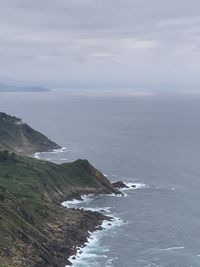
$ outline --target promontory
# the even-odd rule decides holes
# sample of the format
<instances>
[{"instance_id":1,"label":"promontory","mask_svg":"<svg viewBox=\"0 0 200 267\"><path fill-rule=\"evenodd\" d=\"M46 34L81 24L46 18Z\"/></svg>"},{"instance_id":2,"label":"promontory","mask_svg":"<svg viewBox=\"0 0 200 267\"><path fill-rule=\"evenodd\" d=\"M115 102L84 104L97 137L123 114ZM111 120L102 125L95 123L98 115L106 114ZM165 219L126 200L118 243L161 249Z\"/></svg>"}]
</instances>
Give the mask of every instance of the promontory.
<instances>
[{"instance_id":1,"label":"promontory","mask_svg":"<svg viewBox=\"0 0 200 267\"><path fill-rule=\"evenodd\" d=\"M82 194L120 194L119 190L110 183L106 177L86 160L78 160L74 162L61 164L60 165L50 162L33 158L30 155L36 152L50 151L61 147L50 140L45 136L29 126L20 119L5 113L0 113L0 267L61 267L70 264L68 258L76 252L76 247L82 245L86 242L90 232L95 231L101 224L103 220L109 220L109 218L97 212L63 208L61 202L71 199L76 198L80 199Z\"/></svg>"}]
</instances>

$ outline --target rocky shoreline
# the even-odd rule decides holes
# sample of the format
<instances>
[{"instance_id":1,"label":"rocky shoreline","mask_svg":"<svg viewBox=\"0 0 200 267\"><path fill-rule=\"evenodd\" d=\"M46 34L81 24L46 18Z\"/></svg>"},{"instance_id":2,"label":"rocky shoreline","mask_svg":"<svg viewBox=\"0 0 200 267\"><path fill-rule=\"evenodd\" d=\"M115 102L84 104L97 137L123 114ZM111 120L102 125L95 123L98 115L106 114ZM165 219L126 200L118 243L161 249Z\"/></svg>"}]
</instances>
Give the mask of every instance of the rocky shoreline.
<instances>
[{"instance_id":1,"label":"rocky shoreline","mask_svg":"<svg viewBox=\"0 0 200 267\"><path fill-rule=\"evenodd\" d=\"M75 212L74 216L79 216L81 215L82 220L80 220L80 216L78 220L74 220L72 224L70 222L70 228L69 230L69 225L66 221L62 224L61 229L62 227L62 234L64 234L64 239L66 239L69 243L69 239L73 236L76 238L71 242L71 246L67 248L69 252L68 257L68 261L63 267L67 265L69 266L71 265L70 258L75 259L77 255L79 248L82 248L87 245L88 240L93 233L97 231L103 230L102 225L104 221L111 221L114 219L111 217L109 217L102 214L98 212L81 210L79 209L70 209L70 210Z\"/></svg>"},{"instance_id":2,"label":"rocky shoreline","mask_svg":"<svg viewBox=\"0 0 200 267\"><path fill-rule=\"evenodd\" d=\"M57 267L71 266L70 258L76 256L78 248L83 247L87 244L88 239L92 233L98 230L102 230L102 224L105 219L109 221L113 219L97 212L75 209L70 209L66 208L68 209L62 211L55 222L49 224L49 226L52 230L52 238L50 246L54 249L55 253L54 255L43 255L42 257L45 261L41 262L41 264L37 263L38 267L48 266L48 267L52 266Z\"/></svg>"},{"instance_id":3,"label":"rocky shoreline","mask_svg":"<svg viewBox=\"0 0 200 267\"><path fill-rule=\"evenodd\" d=\"M119 190L113 186L105 176L95 168L86 160L78 160L71 163L57 164L28 157L20 156L9 152L1 151L0 156L0 216L2 224L0 226L0 263L5 262L6 266L13 267L63 267L71 264L69 260L71 256L76 254L78 247L84 246L91 233L101 229L101 224L106 220L111 220L111 218L97 212L61 207L61 203L66 200L79 199L80 201L82 195L103 195L122 194Z\"/></svg>"},{"instance_id":4,"label":"rocky shoreline","mask_svg":"<svg viewBox=\"0 0 200 267\"><path fill-rule=\"evenodd\" d=\"M84 238L79 241L78 238L76 244L76 245L72 247L68 260L68 262L66 266L71 266L71 264L70 259L71 259L75 260L78 255L79 249L82 248L87 245L88 240L93 233L104 229L102 225L104 221L108 221L108 225L111 226L114 219L112 216L107 216L101 213L101 212L102 211L98 212L76 208L71 208L65 207L65 209L67 209L76 211L81 212L85 217L85 215L90 217L91 220L92 218L92 223L87 226L89 226L84 234ZM119 190L122 189L126 188L127 189L131 189L131 188L121 181L116 182L112 183L113 187ZM72 197L69 198L68 201L78 200L82 200L83 201L82 195L75 195L74 198ZM116 193L119 194L123 196L123 194L120 190ZM82 226L81 229L83 229Z\"/></svg>"},{"instance_id":5,"label":"rocky shoreline","mask_svg":"<svg viewBox=\"0 0 200 267\"><path fill-rule=\"evenodd\" d=\"M85 245L91 233L102 229L102 223L113 219L98 212L79 209L67 208L62 207L61 203L68 200L77 199L81 200L81 195L122 194L119 189L122 185L122 182L113 184L99 171L95 168L86 160L80 159L70 163L56 164L52 162L37 159L30 156L37 151L50 151L56 149L60 149L60 146L50 140L45 136L30 127L20 119L1 112L0 117L0 220L0 266L9 267L63 267L72 263L68 260L77 253L77 248Z\"/></svg>"},{"instance_id":6,"label":"rocky shoreline","mask_svg":"<svg viewBox=\"0 0 200 267\"><path fill-rule=\"evenodd\" d=\"M103 229L101 224L105 221L112 221L113 218L104 215L98 212L80 209L70 208L66 208L57 205L57 210L49 221L41 224L42 228L40 233L34 232L36 233L27 232L27 230L21 231L19 233L21 241L18 245L16 253L12 254L12 261L10 258L10 251L3 255L1 252L0 262L1 264L1 257L5 256L2 258L7 259L5 263L9 263L9 267L19 266L22 267L28 266L35 267L60 267L71 266L70 258L75 257L79 248L86 246L88 239L92 233ZM26 216L32 216L25 211Z\"/></svg>"}]
</instances>

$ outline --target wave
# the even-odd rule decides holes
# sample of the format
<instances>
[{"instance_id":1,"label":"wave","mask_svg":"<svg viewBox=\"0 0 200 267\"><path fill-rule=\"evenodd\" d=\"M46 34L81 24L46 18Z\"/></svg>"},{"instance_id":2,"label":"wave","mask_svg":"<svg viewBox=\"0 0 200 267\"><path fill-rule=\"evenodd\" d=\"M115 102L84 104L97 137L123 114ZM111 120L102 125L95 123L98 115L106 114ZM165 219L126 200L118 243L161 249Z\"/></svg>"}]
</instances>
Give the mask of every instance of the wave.
<instances>
[{"instance_id":1,"label":"wave","mask_svg":"<svg viewBox=\"0 0 200 267\"><path fill-rule=\"evenodd\" d=\"M113 218L111 221L105 221L101 224L102 230L98 230L92 233L89 232L90 236L87 241L84 247L77 247L77 253L69 258L69 260L72 264L73 267L98 267L102 266L102 262L105 262L104 266L112 266L113 262L117 260L117 258L112 258L106 255L106 252L110 252L108 248L101 244L101 240L106 234L110 234L110 231L115 230L116 227L120 227L126 223L123 219L116 217L111 212L111 207L91 207L90 202L94 200L97 197L123 197L128 195L104 194L96 196L93 194L88 195L82 195L80 199L75 199L63 202L62 205L67 208L74 208L88 210L96 212L100 212L104 214L107 213ZM124 190L136 190L141 189L147 187L146 184L140 183L131 183L127 182L126 185L130 188Z\"/></svg>"},{"instance_id":2,"label":"wave","mask_svg":"<svg viewBox=\"0 0 200 267\"><path fill-rule=\"evenodd\" d=\"M52 154L56 154L66 152L67 149L65 148L67 147L63 147L58 149L53 149L52 151L42 152L38 152L34 153L33 157L37 159L42 159L41 155ZM48 158L45 159L48 160Z\"/></svg>"},{"instance_id":3,"label":"wave","mask_svg":"<svg viewBox=\"0 0 200 267\"><path fill-rule=\"evenodd\" d=\"M177 250L181 250L185 248L186 247L180 246L181 247L176 247L162 248L156 250L162 251L166 251Z\"/></svg>"},{"instance_id":4,"label":"wave","mask_svg":"<svg viewBox=\"0 0 200 267\"><path fill-rule=\"evenodd\" d=\"M37 159L41 159L40 155L41 153L42 152L37 152L32 156Z\"/></svg>"},{"instance_id":5,"label":"wave","mask_svg":"<svg viewBox=\"0 0 200 267\"><path fill-rule=\"evenodd\" d=\"M69 259L69 260L72 264L73 267L84 266L96 266L95 263L97 258L108 257L105 255L98 255L98 252L100 248L100 241L103 236L109 231L114 228L119 227L125 222L119 218L116 217L112 219L114 220L109 221L105 221L101 224L102 230L98 230L92 233L88 233L90 234L90 236L87 241L86 246L77 248L77 252L76 255L72 255ZM101 249L104 253L108 251L110 250L107 248L103 248L101 245ZM68 267L69 265L65 266Z\"/></svg>"},{"instance_id":6,"label":"wave","mask_svg":"<svg viewBox=\"0 0 200 267\"><path fill-rule=\"evenodd\" d=\"M49 152L50 153L57 153L55 154L60 153L66 152L67 148L66 150L66 147L62 147L58 149L55 149Z\"/></svg>"},{"instance_id":7,"label":"wave","mask_svg":"<svg viewBox=\"0 0 200 267\"><path fill-rule=\"evenodd\" d=\"M67 208L77 208L81 209L97 211L101 212L103 210L107 210L105 211L109 212L107 206L105 209L104 207L102 208L96 207L98 208L93 208L81 206L78 204L83 204L91 202L95 197L95 195L93 194L89 194L87 195L81 195L81 199L75 199L62 202L61 205ZM132 190L136 190L144 188L147 188L147 185L143 183L134 183L124 182L125 185L129 187L127 188L122 188L119 190L123 191ZM104 197L127 197L128 195L123 193L123 195L121 194L116 194L112 193L114 194L102 194L99 196Z\"/></svg>"},{"instance_id":8,"label":"wave","mask_svg":"<svg viewBox=\"0 0 200 267\"><path fill-rule=\"evenodd\" d=\"M110 214L111 210L110 212L111 207L95 207L87 206L91 201L95 199L95 196L92 194L88 195L82 195L80 200L76 199L75 199L63 202L62 206L69 208L74 208L87 210L99 212L104 213L109 213L109 216L113 217L112 218L112 220L106 221L108 220L103 221L102 225L101 223L102 230L98 230L94 232L93 233L89 232L90 236L87 241L84 247L79 247L78 246L76 255L71 256L69 259L72 264L72 266L76 267L87 266L99 266L97 262L97 258L101 258L106 257L105 252L107 251L100 243L101 238L110 230L120 226L125 223L123 220ZM101 196L111 196L107 194L103 195Z\"/></svg>"},{"instance_id":9,"label":"wave","mask_svg":"<svg viewBox=\"0 0 200 267\"><path fill-rule=\"evenodd\" d=\"M147 187L147 185L143 183L138 183L124 182L125 185L129 187L128 188L124 188L120 190L128 190L133 189L133 190L145 188Z\"/></svg>"},{"instance_id":10,"label":"wave","mask_svg":"<svg viewBox=\"0 0 200 267\"><path fill-rule=\"evenodd\" d=\"M81 195L81 199L75 199L67 201L61 203L61 205L67 208L81 208L77 206L77 205L81 203L83 203L81 204L89 202L93 200L93 196L94 196L93 194L89 194L87 195Z\"/></svg>"},{"instance_id":11,"label":"wave","mask_svg":"<svg viewBox=\"0 0 200 267\"><path fill-rule=\"evenodd\" d=\"M84 207L82 206L78 208L83 209L87 211L91 211L105 213L110 213L111 211L110 212L111 207L100 207L102 208L98 207Z\"/></svg>"}]
</instances>

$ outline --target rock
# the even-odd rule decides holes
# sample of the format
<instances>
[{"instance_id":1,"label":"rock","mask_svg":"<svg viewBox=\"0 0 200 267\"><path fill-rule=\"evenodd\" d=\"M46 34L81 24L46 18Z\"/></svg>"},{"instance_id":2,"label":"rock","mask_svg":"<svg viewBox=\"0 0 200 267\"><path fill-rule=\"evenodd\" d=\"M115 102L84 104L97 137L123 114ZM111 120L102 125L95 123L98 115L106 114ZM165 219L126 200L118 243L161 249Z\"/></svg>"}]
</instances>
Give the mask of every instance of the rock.
<instances>
[{"instance_id":1,"label":"rock","mask_svg":"<svg viewBox=\"0 0 200 267\"><path fill-rule=\"evenodd\" d=\"M126 184L121 181L116 182L112 183L113 187L118 189L123 188L129 188Z\"/></svg>"}]
</instances>

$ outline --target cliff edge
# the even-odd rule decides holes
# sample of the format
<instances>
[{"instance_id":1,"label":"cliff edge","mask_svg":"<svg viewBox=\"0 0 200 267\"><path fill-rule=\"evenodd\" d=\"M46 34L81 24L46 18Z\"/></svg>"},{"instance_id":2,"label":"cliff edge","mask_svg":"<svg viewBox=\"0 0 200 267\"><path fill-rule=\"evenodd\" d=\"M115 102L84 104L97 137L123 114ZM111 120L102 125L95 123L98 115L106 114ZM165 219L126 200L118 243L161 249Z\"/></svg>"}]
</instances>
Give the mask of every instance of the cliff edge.
<instances>
[{"instance_id":1,"label":"cliff edge","mask_svg":"<svg viewBox=\"0 0 200 267\"><path fill-rule=\"evenodd\" d=\"M49 139L44 135L30 127L28 124L24 123L21 119L14 116L11 116L6 113L0 112L0 149L8 150L16 153L29 155L38 152L43 152L61 148L61 147Z\"/></svg>"}]
</instances>

